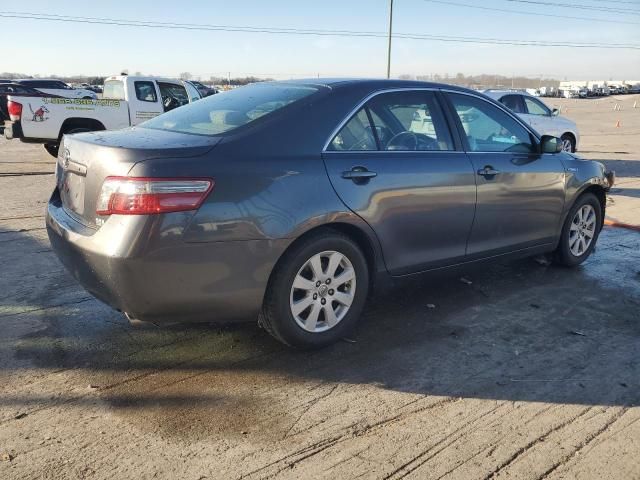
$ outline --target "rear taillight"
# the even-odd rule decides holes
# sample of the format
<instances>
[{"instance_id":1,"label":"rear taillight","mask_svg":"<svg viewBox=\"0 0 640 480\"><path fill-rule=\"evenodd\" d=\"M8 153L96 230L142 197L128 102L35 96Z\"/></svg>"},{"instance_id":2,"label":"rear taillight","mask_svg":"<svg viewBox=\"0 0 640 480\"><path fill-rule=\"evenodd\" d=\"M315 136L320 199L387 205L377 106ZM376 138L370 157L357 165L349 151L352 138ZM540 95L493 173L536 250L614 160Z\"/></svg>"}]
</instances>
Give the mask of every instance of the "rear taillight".
<instances>
[{"instance_id":1,"label":"rear taillight","mask_svg":"<svg viewBox=\"0 0 640 480\"><path fill-rule=\"evenodd\" d=\"M22 104L19 103L11 100L7 102L7 108L9 115L10 119L13 121L19 121L21 117L22 111Z\"/></svg>"},{"instance_id":2,"label":"rear taillight","mask_svg":"<svg viewBox=\"0 0 640 480\"><path fill-rule=\"evenodd\" d=\"M101 215L143 215L194 210L200 207L213 187L214 183L212 179L192 179L146 178L124 177L107 177L104 182L96 206L96 214Z\"/></svg>"}]
</instances>

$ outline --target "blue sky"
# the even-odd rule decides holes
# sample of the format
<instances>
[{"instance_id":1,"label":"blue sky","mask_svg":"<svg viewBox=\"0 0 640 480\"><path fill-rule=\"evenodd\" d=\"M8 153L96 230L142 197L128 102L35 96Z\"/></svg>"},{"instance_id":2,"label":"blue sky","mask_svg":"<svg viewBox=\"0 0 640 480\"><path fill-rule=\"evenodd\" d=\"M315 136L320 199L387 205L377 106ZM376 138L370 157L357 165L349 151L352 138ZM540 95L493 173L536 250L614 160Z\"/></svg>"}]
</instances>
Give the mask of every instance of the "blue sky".
<instances>
[{"instance_id":1,"label":"blue sky","mask_svg":"<svg viewBox=\"0 0 640 480\"><path fill-rule=\"evenodd\" d=\"M386 71L386 40L382 38L316 37L251 33L171 30L0 18L0 28L5 39L11 39L10 55L0 56L0 70L44 75L97 74L104 75L118 73L123 69L157 75L174 76L186 71L207 80L212 75L249 75L289 78L313 76L383 76ZM0 11L13 11L151 21L337 30L386 31L389 0L224 0L192 1L140 0L74 1L30 0L0 7ZM456 0L461 3L523 11L552 13L558 17L539 17L457 7L419 0L395 0L394 32L533 40L602 43L640 43L640 15L625 15L520 4L499 0ZM393 39L392 76L430 74L491 73L578 79L595 78L640 79L640 50L623 50L482 45L401 39ZM634 25L564 19L563 14L639 23ZM616 1L570 0L585 5L615 6ZM639 3L619 5L640 11Z\"/></svg>"}]
</instances>

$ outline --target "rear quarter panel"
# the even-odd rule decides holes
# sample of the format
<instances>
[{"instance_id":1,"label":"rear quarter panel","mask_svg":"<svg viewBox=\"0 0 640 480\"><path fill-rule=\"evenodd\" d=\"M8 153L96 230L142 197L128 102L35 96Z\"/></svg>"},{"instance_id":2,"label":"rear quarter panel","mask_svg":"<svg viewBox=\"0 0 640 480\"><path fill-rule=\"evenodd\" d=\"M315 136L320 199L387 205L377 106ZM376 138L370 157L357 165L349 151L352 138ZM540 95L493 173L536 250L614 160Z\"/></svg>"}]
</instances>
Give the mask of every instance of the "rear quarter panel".
<instances>
[{"instance_id":1,"label":"rear quarter panel","mask_svg":"<svg viewBox=\"0 0 640 480\"><path fill-rule=\"evenodd\" d=\"M375 251L377 261L381 257L378 241L370 227L343 204L334 191L326 172L321 153L328 136L361 97L343 101L337 97L337 103L319 102L302 105L298 110L255 129L250 128L225 138L208 153L200 157L176 159L152 159L137 163L129 172L129 176L185 176L214 178L215 185L207 200L184 227L184 241L191 243L206 243L261 240L277 241L278 248L285 248L309 230L324 225L344 223L357 227L366 235Z\"/></svg>"}]
</instances>

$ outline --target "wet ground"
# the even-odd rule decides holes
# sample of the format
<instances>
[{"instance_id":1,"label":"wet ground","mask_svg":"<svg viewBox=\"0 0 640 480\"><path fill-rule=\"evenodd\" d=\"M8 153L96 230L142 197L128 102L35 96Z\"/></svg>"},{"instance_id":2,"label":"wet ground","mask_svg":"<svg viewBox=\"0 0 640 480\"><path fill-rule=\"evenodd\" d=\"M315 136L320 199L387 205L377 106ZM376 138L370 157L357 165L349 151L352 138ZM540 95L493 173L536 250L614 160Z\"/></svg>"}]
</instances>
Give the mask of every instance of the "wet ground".
<instances>
[{"instance_id":1,"label":"wet ground","mask_svg":"<svg viewBox=\"0 0 640 480\"><path fill-rule=\"evenodd\" d=\"M135 328L78 287L51 252L43 225L43 209L53 182L51 161L37 147L0 143L0 269L0 478L209 478L527 478L640 478L640 233L607 227L600 237L596 253L579 269L564 269L527 259L436 278L412 280L370 301L356 335L325 350L312 353L294 352L279 344L253 324L233 327L197 326ZM640 172L632 161L629 176Z\"/></svg>"}]
</instances>

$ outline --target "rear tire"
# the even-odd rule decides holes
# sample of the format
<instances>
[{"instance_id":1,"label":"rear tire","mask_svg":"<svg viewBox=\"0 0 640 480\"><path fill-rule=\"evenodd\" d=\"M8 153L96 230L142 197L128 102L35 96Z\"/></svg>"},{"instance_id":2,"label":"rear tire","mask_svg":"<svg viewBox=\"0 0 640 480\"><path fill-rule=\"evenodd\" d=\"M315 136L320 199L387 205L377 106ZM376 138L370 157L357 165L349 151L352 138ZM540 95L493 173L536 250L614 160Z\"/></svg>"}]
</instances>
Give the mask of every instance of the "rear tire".
<instances>
[{"instance_id":1,"label":"rear tire","mask_svg":"<svg viewBox=\"0 0 640 480\"><path fill-rule=\"evenodd\" d=\"M569 267L577 266L586 260L594 249L602 226L602 207L597 197L591 193L585 193L578 198L566 217L559 244L555 253L555 259L556 263Z\"/></svg>"},{"instance_id":2,"label":"rear tire","mask_svg":"<svg viewBox=\"0 0 640 480\"><path fill-rule=\"evenodd\" d=\"M366 259L356 243L344 234L334 230L325 230L302 240L285 253L272 274L267 289L259 322L276 339L290 346L303 349L321 348L333 343L348 334L355 326L363 310L368 293L369 275Z\"/></svg>"}]
</instances>

